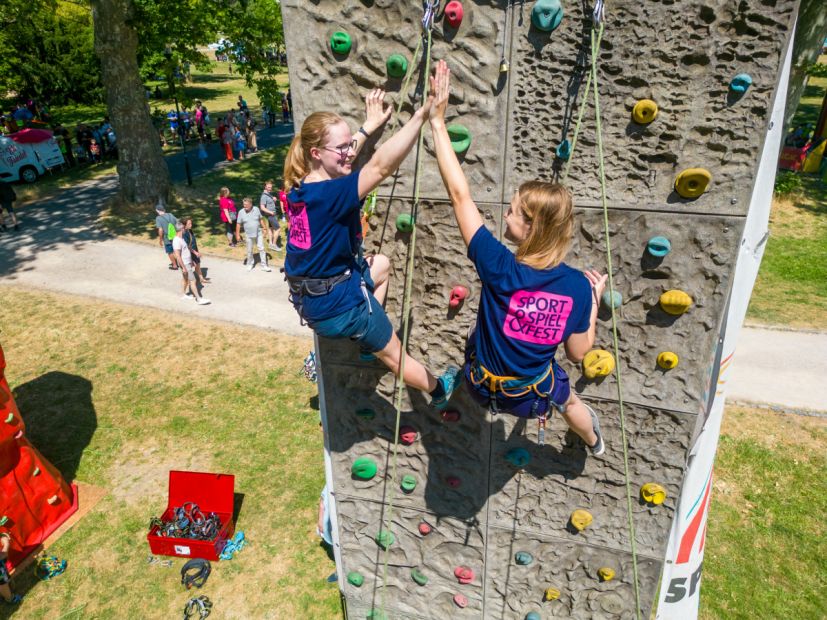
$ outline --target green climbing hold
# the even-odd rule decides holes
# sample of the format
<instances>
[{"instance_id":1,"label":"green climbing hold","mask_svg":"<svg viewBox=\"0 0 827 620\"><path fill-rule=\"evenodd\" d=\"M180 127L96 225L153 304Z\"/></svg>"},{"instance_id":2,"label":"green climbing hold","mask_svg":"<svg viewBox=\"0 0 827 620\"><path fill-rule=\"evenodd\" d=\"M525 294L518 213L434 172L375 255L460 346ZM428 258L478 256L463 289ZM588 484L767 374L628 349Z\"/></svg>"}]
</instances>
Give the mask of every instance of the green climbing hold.
<instances>
[{"instance_id":1,"label":"green climbing hold","mask_svg":"<svg viewBox=\"0 0 827 620\"><path fill-rule=\"evenodd\" d=\"M470 148L471 142L471 134L467 127L459 124L452 124L447 127L447 130L452 148L457 153L464 153Z\"/></svg>"},{"instance_id":2,"label":"green climbing hold","mask_svg":"<svg viewBox=\"0 0 827 620\"><path fill-rule=\"evenodd\" d=\"M6 416L5 422L9 424L13 423L14 419L14 414L10 412L7 417Z\"/></svg>"},{"instance_id":3,"label":"green climbing hold","mask_svg":"<svg viewBox=\"0 0 827 620\"><path fill-rule=\"evenodd\" d=\"M366 620L387 620L386 614L380 610L373 609L368 612L366 616Z\"/></svg>"},{"instance_id":4,"label":"green climbing hold","mask_svg":"<svg viewBox=\"0 0 827 620\"><path fill-rule=\"evenodd\" d=\"M416 568L412 568L410 573L412 578L414 582L421 586L425 586L428 581L428 577Z\"/></svg>"},{"instance_id":5,"label":"green climbing hold","mask_svg":"<svg viewBox=\"0 0 827 620\"><path fill-rule=\"evenodd\" d=\"M407 213L402 213L397 217L396 222L396 227L399 232L403 233L407 233L413 231L413 220L411 215Z\"/></svg>"},{"instance_id":6,"label":"green climbing hold","mask_svg":"<svg viewBox=\"0 0 827 620\"><path fill-rule=\"evenodd\" d=\"M356 415L362 419L371 420L375 418L375 411L369 408L364 408L356 410Z\"/></svg>"},{"instance_id":7,"label":"green climbing hold","mask_svg":"<svg viewBox=\"0 0 827 620\"><path fill-rule=\"evenodd\" d=\"M1 526L5 525L8 521L8 517L4 515L0 517L0 526Z\"/></svg>"},{"instance_id":8,"label":"green climbing hold","mask_svg":"<svg viewBox=\"0 0 827 620\"><path fill-rule=\"evenodd\" d=\"M395 537L392 532L385 530L381 530L375 537L375 542L384 550L386 550L395 543Z\"/></svg>"},{"instance_id":9,"label":"green climbing hold","mask_svg":"<svg viewBox=\"0 0 827 620\"><path fill-rule=\"evenodd\" d=\"M623 301L622 294L618 291L607 291L602 294L601 299L602 304L607 308L612 308L616 309L620 307Z\"/></svg>"},{"instance_id":10,"label":"green climbing hold","mask_svg":"<svg viewBox=\"0 0 827 620\"><path fill-rule=\"evenodd\" d=\"M41 471L39 468L40 467L35 467L32 473L32 475L36 477L36 476L40 475Z\"/></svg>"},{"instance_id":11,"label":"green climbing hold","mask_svg":"<svg viewBox=\"0 0 827 620\"><path fill-rule=\"evenodd\" d=\"M357 571L352 571L347 574L347 582L356 587L361 587L364 582L364 576Z\"/></svg>"},{"instance_id":12,"label":"green climbing hold","mask_svg":"<svg viewBox=\"0 0 827 620\"><path fill-rule=\"evenodd\" d=\"M531 9L531 20L533 25L539 30L546 32L550 32L556 29L561 23L563 16L563 10L560 0L538 0Z\"/></svg>"},{"instance_id":13,"label":"green climbing hold","mask_svg":"<svg viewBox=\"0 0 827 620\"><path fill-rule=\"evenodd\" d=\"M401 78L406 75L408 68L408 62L405 56L401 54L393 54L387 58L386 67L388 75L393 78Z\"/></svg>"},{"instance_id":14,"label":"green climbing hold","mask_svg":"<svg viewBox=\"0 0 827 620\"><path fill-rule=\"evenodd\" d=\"M525 620L541 620L541 617L539 613L533 611L528 613L527 613L525 617Z\"/></svg>"},{"instance_id":15,"label":"green climbing hold","mask_svg":"<svg viewBox=\"0 0 827 620\"><path fill-rule=\"evenodd\" d=\"M524 448L514 448L508 451L505 458L510 463L516 467L524 467L531 461L531 457L528 451Z\"/></svg>"},{"instance_id":16,"label":"green climbing hold","mask_svg":"<svg viewBox=\"0 0 827 620\"><path fill-rule=\"evenodd\" d=\"M330 41L331 48L333 52L340 55L344 55L348 54L352 47L352 41L350 35L343 31L337 31L331 36Z\"/></svg>"},{"instance_id":17,"label":"green climbing hold","mask_svg":"<svg viewBox=\"0 0 827 620\"><path fill-rule=\"evenodd\" d=\"M371 458L365 457L359 457L353 463L351 469L352 477L364 480L370 480L377 474L377 465Z\"/></svg>"},{"instance_id":18,"label":"green climbing hold","mask_svg":"<svg viewBox=\"0 0 827 620\"><path fill-rule=\"evenodd\" d=\"M417 480L414 475L406 474L402 479L400 485L401 489L406 493L410 493L416 488L417 484Z\"/></svg>"},{"instance_id":19,"label":"green climbing hold","mask_svg":"<svg viewBox=\"0 0 827 620\"><path fill-rule=\"evenodd\" d=\"M520 551L515 554L515 560L518 565L527 566L532 564L534 558L531 553L524 551Z\"/></svg>"}]
</instances>

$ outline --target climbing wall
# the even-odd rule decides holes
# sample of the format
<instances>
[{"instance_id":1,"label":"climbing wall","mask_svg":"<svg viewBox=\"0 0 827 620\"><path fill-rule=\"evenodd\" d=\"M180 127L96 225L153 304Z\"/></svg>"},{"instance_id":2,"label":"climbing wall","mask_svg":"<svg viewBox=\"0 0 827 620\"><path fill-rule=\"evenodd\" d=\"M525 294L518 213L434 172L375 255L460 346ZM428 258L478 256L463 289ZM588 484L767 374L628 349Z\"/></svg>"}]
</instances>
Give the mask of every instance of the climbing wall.
<instances>
[{"instance_id":1,"label":"climbing wall","mask_svg":"<svg viewBox=\"0 0 827 620\"><path fill-rule=\"evenodd\" d=\"M320 383L329 469L335 503L335 537L340 584L351 618L629 618L635 614L634 573L626 495L627 477L634 495L632 508L641 615L648 618L659 582L666 545L691 446L707 411L718 337L782 60L797 8L796 0L635 2L622 0L607 5L604 34L597 59L619 347L629 460L624 464L616 378L606 372L606 354L594 353L582 367L560 360L577 390L599 413L608 452L594 459L559 417L551 420L544 446L538 444L537 423L488 414L460 391L441 415L417 392L404 393L396 480L390 476L395 423L394 378L379 363L359 363L357 348L348 342L319 340ZM574 3L564 4L558 26L555 0L534 3L464 2L458 25L456 3L440 7L433 29L433 59L447 58L453 79L448 121L456 141L471 135L460 159L487 227L498 237L511 195L523 180L559 180L590 67L591 12ZM421 35L421 2L286 0L282 4L297 128L312 110L338 111L355 130L362 122L366 89L382 85L395 105L401 101L403 123L418 103L423 68L414 54ZM476 316L480 284L467 257L440 179L426 127L411 298L410 352L437 371L462 362L465 338ZM595 110L588 100L568 178L576 203L576 232L568 264L605 270L607 246L597 169ZM395 228L398 215L412 212L415 156L409 156L397 177L382 184L365 247L389 255L394 271L386 309L400 332L406 263L412 235ZM600 309L595 348L612 351L609 298ZM470 292L458 307L449 307L450 291L459 284ZM574 510L586 510L593 520L582 526ZM388 129L368 145L381 144L392 132ZM651 492L648 482L660 485L666 495Z\"/></svg>"}]
</instances>

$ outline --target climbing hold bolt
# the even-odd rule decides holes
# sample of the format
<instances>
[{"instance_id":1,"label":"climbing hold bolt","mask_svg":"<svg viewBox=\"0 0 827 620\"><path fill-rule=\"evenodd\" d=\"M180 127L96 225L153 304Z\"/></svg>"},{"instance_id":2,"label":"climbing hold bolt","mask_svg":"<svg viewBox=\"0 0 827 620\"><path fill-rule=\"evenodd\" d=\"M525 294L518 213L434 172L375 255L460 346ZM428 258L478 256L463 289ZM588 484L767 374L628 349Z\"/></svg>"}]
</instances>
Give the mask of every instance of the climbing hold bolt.
<instances>
[{"instance_id":1,"label":"climbing hold bolt","mask_svg":"<svg viewBox=\"0 0 827 620\"><path fill-rule=\"evenodd\" d=\"M607 308L612 308L617 309L622 305L623 299L622 294L618 291L610 291L606 290L601 296L601 301L603 305Z\"/></svg>"},{"instance_id":2,"label":"climbing hold bolt","mask_svg":"<svg viewBox=\"0 0 827 620\"><path fill-rule=\"evenodd\" d=\"M593 519L592 515L587 510L581 509L577 509L571 514L570 521L573 527L578 531L582 531L592 523Z\"/></svg>"},{"instance_id":3,"label":"climbing hold bolt","mask_svg":"<svg viewBox=\"0 0 827 620\"><path fill-rule=\"evenodd\" d=\"M649 482L643 485L640 492L643 500L647 503L655 505L660 505L665 501L667 493L664 487L656 483Z\"/></svg>"},{"instance_id":4,"label":"climbing hold bolt","mask_svg":"<svg viewBox=\"0 0 827 620\"><path fill-rule=\"evenodd\" d=\"M340 55L344 55L348 54L352 46L352 41L350 35L343 31L337 31L331 36L330 41L331 48L333 52Z\"/></svg>"},{"instance_id":5,"label":"climbing hold bolt","mask_svg":"<svg viewBox=\"0 0 827 620\"><path fill-rule=\"evenodd\" d=\"M531 461L531 457L528 451L525 448L519 447L517 448L513 448L507 452L505 457L507 461L516 467L523 468Z\"/></svg>"},{"instance_id":6,"label":"climbing hold bolt","mask_svg":"<svg viewBox=\"0 0 827 620\"><path fill-rule=\"evenodd\" d=\"M461 487L461 481L459 477L453 476L447 476L445 479L447 485L450 487L455 489Z\"/></svg>"},{"instance_id":7,"label":"climbing hold bolt","mask_svg":"<svg viewBox=\"0 0 827 620\"><path fill-rule=\"evenodd\" d=\"M421 535L426 536L431 533L432 529L431 525L424 521L419 523L418 530Z\"/></svg>"},{"instance_id":8,"label":"climbing hold bolt","mask_svg":"<svg viewBox=\"0 0 827 620\"><path fill-rule=\"evenodd\" d=\"M658 106L654 101L647 99L642 99L637 102L633 108L632 115L634 122L641 124L648 124L655 120L658 113Z\"/></svg>"},{"instance_id":9,"label":"climbing hold bolt","mask_svg":"<svg viewBox=\"0 0 827 620\"><path fill-rule=\"evenodd\" d=\"M352 571L347 574L347 582L356 587L361 587L364 582L364 576L357 571Z\"/></svg>"},{"instance_id":10,"label":"climbing hold bolt","mask_svg":"<svg viewBox=\"0 0 827 620\"><path fill-rule=\"evenodd\" d=\"M671 242L666 238L662 236L656 236L649 239L647 243L647 251L650 255L661 258L667 255L671 250Z\"/></svg>"},{"instance_id":11,"label":"climbing hold bolt","mask_svg":"<svg viewBox=\"0 0 827 620\"><path fill-rule=\"evenodd\" d=\"M568 139L564 139L557 147L555 151L556 157L564 161L568 161L571 155L571 148L570 143Z\"/></svg>"},{"instance_id":12,"label":"climbing hold bolt","mask_svg":"<svg viewBox=\"0 0 827 620\"><path fill-rule=\"evenodd\" d=\"M684 198L693 199L698 197L705 192L711 180L711 176L710 172L702 168L689 168L679 173L675 181L675 191Z\"/></svg>"},{"instance_id":13,"label":"climbing hold bolt","mask_svg":"<svg viewBox=\"0 0 827 620\"><path fill-rule=\"evenodd\" d=\"M526 551L520 551L515 554L515 561L518 565L527 566L533 562L533 558L532 554Z\"/></svg>"},{"instance_id":14,"label":"climbing hold bolt","mask_svg":"<svg viewBox=\"0 0 827 620\"><path fill-rule=\"evenodd\" d=\"M459 307L468 295L468 290L465 286L457 285L452 288L449 299L449 305L451 308L455 308Z\"/></svg>"},{"instance_id":15,"label":"climbing hold bolt","mask_svg":"<svg viewBox=\"0 0 827 620\"><path fill-rule=\"evenodd\" d=\"M410 233L413 229L413 220L411 215L407 213L401 213L396 219L396 227L399 232L404 233Z\"/></svg>"},{"instance_id":16,"label":"climbing hold bolt","mask_svg":"<svg viewBox=\"0 0 827 620\"><path fill-rule=\"evenodd\" d=\"M376 536L374 541L384 550L386 550L395 543L395 537L393 533L387 530L380 530Z\"/></svg>"},{"instance_id":17,"label":"climbing hold bolt","mask_svg":"<svg viewBox=\"0 0 827 620\"><path fill-rule=\"evenodd\" d=\"M369 408L363 408L356 411L356 415L362 419L371 420L375 418L375 411Z\"/></svg>"},{"instance_id":18,"label":"climbing hold bolt","mask_svg":"<svg viewBox=\"0 0 827 620\"><path fill-rule=\"evenodd\" d=\"M47 503L50 505L54 505L58 503L59 501L59 497L57 494L52 496L47 499Z\"/></svg>"},{"instance_id":19,"label":"climbing hold bolt","mask_svg":"<svg viewBox=\"0 0 827 620\"><path fill-rule=\"evenodd\" d=\"M12 424L14 421L14 414L10 412L7 416L5 420L6 423L8 424Z\"/></svg>"},{"instance_id":20,"label":"climbing hold bolt","mask_svg":"<svg viewBox=\"0 0 827 620\"><path fill-rule=\"evenodd\" d=\"M693 302L692 298L685 292L681 290L673 289L665 292L660 296L659 301L661 308L667 313L671 315L680 315L684 313L689 309Z\"/></svg>"},{"instance_id":21,"label":"climbing hold bolt","mask_svg":"<svg viewBox=\"0 0 827 620\"><path fill-rule=\"evenodd\" d=\"M583 360L583 374L589 379L594 379L598 377L603 377L608 375L615 369L615 360L611 353L602 349L593 349L586 354Z\"/></svg>"},{"instance_id":22,"label":"climbing hold bolt","mask_svg":"<svg viewBox=\"0 0 827 620\"><path fill-rule=\"evenodd\" d=\"M407 426L401 426L399 433L399 438L400 442L404 445L409 445L413 444L416 440L417 436L417 431L413 427Z\"/></svg>"},{"instance_id":23,"label":"climbing hold bolt","mask_svg":"<svg viewBox=\"0 0 827 620\"><path fill-rule=\"evenodd\" d=\"M664 351L659 354L657 358L657 363L660 368L667 370L674 368L678 365L679 359L677 355L673 352L669 351Z\"/></svg>"},{"instance_id":24,"label":"climbing hold bolt","mask_svg":"<svg viewBox=\"0 0 827 620\"><path fill-rule=\"evenodd\" d=\"M459 566L454 569L454 574L460 584L468 584L473 581L475 576L474 572L471 568L464 566Z\"/></svg>"},{"instance_id":25,"label":"climbing hold bolt","mask_svg":"<svg viewBox=\"0 0 827 620\"><path fill-rule=\"evenodd\" d=\"M406 474L402 479L400 485L401 489L406 493L410 493L417 487L417 481L414 475Z\"/></svg>"},{"instance_id":26,"label":"climbing hold bolt","mask_svg":"<svg viewBox=\"0 0 827 620\"><path fill-rule=\"evenodd\" d=\"M35 467L31 475L35 477L40 475L41 471L39 468L40 467Z\"/></svg>"},{"instance_id":27,"label":"climbing hold bolt","mask_svg":"<svg viewBox=\"0 0 827 620\"><path fill-rule=\"evenodd\" d=\"M393 54L387 58L386 67L388 75L393 78L401 78L406 75L408 68L408 60L403 54Z\"/></svg>"},{"instance_id":28,"label":"climbing hold bolt","mask_svg":"<svg viewBox=\"0 0 827 620\"><path fill-rule=\"evenodd\" d=\"M752 79L750 75L745 73L741 73L732 78L729 87L733 92L741 95L745 93L752 84Z\"/></svg>"},{"instance_id":29,"label":"climbing hold bolt","mask_svg":"<svg viewBox=\"0 0 827 620\"><path fill-rule=\"evenodd\" d=\"M550 587L544 591L543 598L544 602L556 600L560 598L561 593L559 589Z\"/></svg>"},{"instance_id":30,"label":"climbing hold bolt","mask_svg":"<svg viewBox=\"0 0 827 620\"><path fill-rule=\"evenodd\" d=\"M421 586L425 586L428 581L428 577L416 568L412 568L410 573L412 580L416 583Z\"/></svg>"},{"instance_id":31,"label":"climbing hold bolt","mask_svg":"<svg viewBox=\"0 0 827 620\"><path fill-rule=\"evenodd\" d=\"M607 582L612 580L615 576L615 572L612 568L608 567L602 567L597 570L599 578L604 582Z\"/></svg>"},{"instance_id":32,"label":"climbing hold bolt","mask_svg":"<svg viewBox=\"0 0 827 620\"><path fill-rule=\"evenodd\" d=\"M456 0L452 0L445 6L444 13L446 22L453 28L458 28L462 21L464 13L462 3Z\"/></svg>"},{"instance_id":33,"label":"climbing hold bolt","mask_svg":"<svg viewBox=\"0 0 827 620\"><path fill-rule=\"evenodd\" d=\"M463 153L470 148L471 140L471 135L468 128L459 124L451 124L447 128L452 149L457 153Z\"/></svg>"},{"instance_id":34,"label":"climbing hold bolt","mask_svg":"<svg viewBox=\"0 0 827 620\"><path fill-rule=\"evenodd\" d=\"M532 611L533 612L528 612L525 617L524 620L541 620L541 616L538 612Z\"/></svg>"},{"instance_id":35,"label":"climbing hold bolt","mask_svg":"<svg viewBox=\"0 0 827 620\"><path fill-rule=\"evenodd\" d=\"M376 474L378 468L374 460L368 457L359 457L352 463L351 472L353 477L363 480L371 480Z\"/></svg>"},{"instance_id":36,"label":"climbing hold bolt","mask_svg":"<svg viewBox=\"0 0 827 620\"><path fill-rule=\"evenodd\" d=\"M444 422L455 423L459 421L461 416L460 412L455 410L446 410L441 413L441 417Z\"/></svg>"},{"instance_id":37,"label":"climbing hold bolt","mask_svg":"<svg viewBox=\"0 0 827 620\"><path fill-rule=\"evenodd\" d=\"M460 593L458 593L453 596L453 601L458 607L463 608L467 607L468 603L467 597Z\"/></svg>"},{"instance_id":38,"label":"climbing hold bolt","mask_svg":"<svg viewBox=\"0 0 827 620\"><path fill-rule=\"evenodd\" d=\"M550 32L556 29L561 23L563 16L563 11L560 0L538 0L532 8L531 15L532 24L539 30L546 32Z\"/></svg>"}]
</instances>

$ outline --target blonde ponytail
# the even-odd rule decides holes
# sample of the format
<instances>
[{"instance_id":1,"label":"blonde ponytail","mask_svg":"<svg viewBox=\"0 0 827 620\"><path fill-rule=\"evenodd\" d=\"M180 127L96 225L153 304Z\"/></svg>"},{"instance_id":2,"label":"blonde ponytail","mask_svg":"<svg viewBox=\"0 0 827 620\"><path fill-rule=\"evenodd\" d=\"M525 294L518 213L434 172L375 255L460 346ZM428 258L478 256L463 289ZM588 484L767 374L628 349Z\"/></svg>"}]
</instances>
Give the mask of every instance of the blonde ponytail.
<instances>
[{"instance_id":1,"label":"blonde ponytail","mask_svg":"<svg viewBox=\"0 0 827 620\"><path fill-rule=\"evenodd\" d=\"M518 190L523 217L531 226L528 236L520 245L516 253L517 261L537 269L548 269L556 266L562 262L570 247L574 230L573 203L571 195L567 188L559 184L537 181L530 181L522 184Z\"/></svg>"},{"instance_id":2,"label":"blonde ponytail","mask_svg":"<svg viewBox=\"0 0 827 620\"><path fill-rule=\"evenodd\" d=\"M294 187L298 187L302 179L310 172L311 166L310 149L314 147L321 148L327 136L328 127L344 121L339 115L329 112L313 112L303 123L300 131L292 140L285 159L283 175L284 181L284 191L288 192Z\"/></svg>"}]
</instances>

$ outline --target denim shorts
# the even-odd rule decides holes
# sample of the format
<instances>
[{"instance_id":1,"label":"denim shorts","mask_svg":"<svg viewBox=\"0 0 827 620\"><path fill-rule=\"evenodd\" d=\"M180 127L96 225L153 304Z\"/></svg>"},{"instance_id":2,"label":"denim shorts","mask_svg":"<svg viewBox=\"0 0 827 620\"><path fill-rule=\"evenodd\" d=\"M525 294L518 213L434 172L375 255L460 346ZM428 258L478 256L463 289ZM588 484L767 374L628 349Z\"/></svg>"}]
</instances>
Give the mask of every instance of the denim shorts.
<instances>
[{"instance_id":1,"label":"denim shorts","mask_svg":"<svg viewBox=\"0 0 827 620\"><path fill-rule=\"evenodd\" d=\"M6 560L0 560L0 585L4 585L9 583L10 579L6 564Z\"/></svg>"},{"instance_id":2,"label":"denim shorts","mask_svg":"<svg viewBox=\"0 0 827 620\"><path fill-rule=\"evenodd\" d=\"M172 244L172 241L169 241L165 240L164 243L164 249L166 254L171 254L174 252Z\"/></svg>"},{"instance_id":3,"label":"denim shorts","mask_svg":"<svg viewBox=\"0 0 827 620\"><path fill-rule=\"evenodd\" d=\"M332 339L338 339L347 338L360 344L363 349L372 352L378 352L385 348L392 338L393 328L382 306L375 298L370 291L367 296L370 301L370 312L366 300L361 301L358 305L334 317L317 321L308 321L309 326L320 336Z\"/></svg>"}]
</instances>

